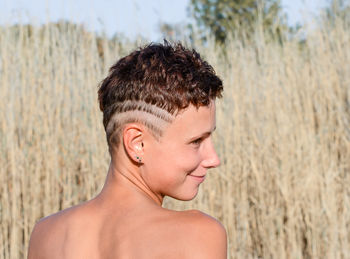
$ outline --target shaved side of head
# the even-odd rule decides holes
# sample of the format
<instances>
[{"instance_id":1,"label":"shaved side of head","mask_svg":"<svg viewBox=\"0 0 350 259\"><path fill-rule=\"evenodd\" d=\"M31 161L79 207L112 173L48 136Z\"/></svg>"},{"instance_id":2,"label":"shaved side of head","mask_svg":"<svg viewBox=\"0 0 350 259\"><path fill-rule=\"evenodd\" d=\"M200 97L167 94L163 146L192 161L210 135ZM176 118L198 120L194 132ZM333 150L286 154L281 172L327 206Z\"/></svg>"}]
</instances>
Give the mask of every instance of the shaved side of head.
<instances>
[{"instance_id":1,"label":"shaved side of head","mask_svg":"<svg viewBox=\"0 0 350 259\"><path fill-rule=\"evenodd\" d=\"M150 131L153 136L158 140L162 135L167 126L175 119L175 115L173 115L167 111L154 105L149 104L143 101L134 101L128 100L123 103L119 103L115 104L113 108L115 111L107 125L106 130L107 137L111 143L112 143L116 146L119 146L121 139L121 132L124 126L129 123L140 123L146 126Z\"/></svg>"}]
</instances>

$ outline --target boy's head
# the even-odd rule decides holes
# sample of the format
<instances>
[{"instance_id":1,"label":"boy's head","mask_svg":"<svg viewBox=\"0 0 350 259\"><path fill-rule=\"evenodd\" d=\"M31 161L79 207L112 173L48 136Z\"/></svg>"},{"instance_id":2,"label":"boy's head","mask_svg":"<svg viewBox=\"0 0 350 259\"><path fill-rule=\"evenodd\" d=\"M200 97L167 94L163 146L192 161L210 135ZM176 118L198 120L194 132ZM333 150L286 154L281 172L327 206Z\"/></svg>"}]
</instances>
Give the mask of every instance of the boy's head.
<instances>
[{"instance_id":1,"label":"boy's head","mask_svg":"<svg viewBox=\"0 0 350 259\"><path fill-rule=\"evenodd\" d=\"M121 59L110 68L109 74L102 82L98 91L98 96L100 108L103 113L103 122L106 132L110 152L119 147L123 126L128 123L139 122L146 126L155 138L159 138L166 127L180 111L191 105L197 107L209 105L211 100L220 97L223 89L222 82L216 75L213 69L206 61L202 60L199 54L194 50L187 49L180 44L172 45L166 42L162 44L152 44L140 49Z\"/></svg>"}]
</instances>

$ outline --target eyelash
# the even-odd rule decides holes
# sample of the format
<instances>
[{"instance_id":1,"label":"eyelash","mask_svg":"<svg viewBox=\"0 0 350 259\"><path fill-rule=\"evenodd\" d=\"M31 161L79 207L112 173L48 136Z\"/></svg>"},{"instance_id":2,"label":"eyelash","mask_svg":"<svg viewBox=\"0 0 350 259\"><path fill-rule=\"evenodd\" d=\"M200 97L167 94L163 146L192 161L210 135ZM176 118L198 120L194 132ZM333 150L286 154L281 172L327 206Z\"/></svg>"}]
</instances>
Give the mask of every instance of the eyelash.
<instances>
[{"instance_id":1,"label":"eyelash","mask_svg":"<svg viewBox=\"0 0 350 259\"><path fill-rule=\"evenodd\" d=\"M200 143L201 143L203 139L201 138L199 139L195 139L197 140L192 141L192 144L196 145L200 145Z\"/></svg>"}]
</instances>

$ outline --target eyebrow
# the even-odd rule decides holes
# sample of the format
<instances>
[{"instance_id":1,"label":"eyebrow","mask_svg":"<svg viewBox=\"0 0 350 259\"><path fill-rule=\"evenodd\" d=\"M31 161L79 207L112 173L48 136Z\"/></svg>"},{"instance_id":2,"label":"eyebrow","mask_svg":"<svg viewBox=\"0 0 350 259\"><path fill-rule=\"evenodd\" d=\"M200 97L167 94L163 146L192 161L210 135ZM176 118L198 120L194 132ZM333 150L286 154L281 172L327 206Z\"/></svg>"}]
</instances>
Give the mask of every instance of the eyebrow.
<instances>
[{"instance_id":1,"label":"eyebrow","mask_svg":"<svg viewBox=\"0 0 350 259\"><path fill-rule=\"evenodd\" d=\"M189 141L191 142L191 141L201 138L206 137L212 134L212 132L214 132L216 129L216 125L212 131L209 131L208 131L193 137L191 137Z\"/></svg>"}]
</instances>

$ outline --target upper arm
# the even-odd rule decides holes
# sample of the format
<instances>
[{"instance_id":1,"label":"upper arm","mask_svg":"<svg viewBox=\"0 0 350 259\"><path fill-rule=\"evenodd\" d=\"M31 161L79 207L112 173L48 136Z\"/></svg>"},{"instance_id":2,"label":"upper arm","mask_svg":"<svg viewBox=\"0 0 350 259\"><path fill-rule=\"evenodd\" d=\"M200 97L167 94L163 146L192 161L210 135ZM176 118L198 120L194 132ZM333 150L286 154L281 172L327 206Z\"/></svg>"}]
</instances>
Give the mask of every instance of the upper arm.
<instances>
[{"instance_id":1,"label":"upper arm","mask_svg":"<svg viewBox=\"0 0 350 259\"><path fill-rule=\"evenodd\" d=\"M201 213L196 216L195 222L193 222L193 228L190 235L191 237L188 241L188 249L192 250L190 258L199 259L213 259L211 258L220 259L227 259L227 236L226 231L222 224L215 219L205 214Z\"/></svg>"}]
</instances>

